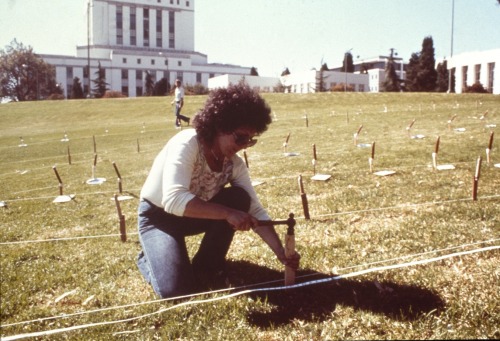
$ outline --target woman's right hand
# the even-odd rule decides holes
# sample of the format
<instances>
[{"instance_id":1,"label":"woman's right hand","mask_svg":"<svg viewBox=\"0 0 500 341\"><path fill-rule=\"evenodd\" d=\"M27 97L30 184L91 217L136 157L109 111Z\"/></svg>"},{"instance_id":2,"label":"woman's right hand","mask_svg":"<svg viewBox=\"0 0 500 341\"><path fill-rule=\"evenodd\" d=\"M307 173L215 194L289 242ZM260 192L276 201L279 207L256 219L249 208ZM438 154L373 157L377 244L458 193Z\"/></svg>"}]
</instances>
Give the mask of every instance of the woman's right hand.
<instances>
[{"instance_id":1,"label":"woman's right hand","mask_svg":"<svg viewBox=\"0 0 500 341\"><path fill-rule=\"evenodd\" d=\"M233 226L234 229L238 231L248 231L251 227L257 226L258 222L253 216L245 212L237 210L230 210L226 218L226 221Z\"/></svg>"}]
</instances>

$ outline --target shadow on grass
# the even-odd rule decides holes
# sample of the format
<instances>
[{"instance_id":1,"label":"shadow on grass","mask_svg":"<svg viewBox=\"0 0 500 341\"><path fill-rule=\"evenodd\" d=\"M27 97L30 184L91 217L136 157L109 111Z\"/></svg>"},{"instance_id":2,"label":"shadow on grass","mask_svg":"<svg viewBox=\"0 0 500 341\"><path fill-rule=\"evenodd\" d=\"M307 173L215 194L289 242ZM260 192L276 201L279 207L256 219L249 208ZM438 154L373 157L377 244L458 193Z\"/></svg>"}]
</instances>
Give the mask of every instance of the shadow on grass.
<instances>
[{"instance_id":1,"label":"shadow on grass","mask_svg":"<svg viewBox=\"0 0 500 341\"><path fill-rule=\"evenodd\" d=\"M306 321L319 321L330 319L337 305L352 307L357 310L362 310L384 315L397 320L413 320L424 314L440 311L444 306L444 301L436 293L424 288L408 285L403 285L391 282L380 282L346 279L341 279L294 289L251 293L253 298L268 302L271 308L266 311L253 311L249 313L248 319L251 324L263 328L287 324L294 319L298 319ZM283 273L279 272L247 262L228 262L228 269L229 280L236 286L252 283L259 283L283 279ZM331 277L311 270L303 270L297 272L297 277L314 274L315 275L297 279L296 283L306 282ZM282 281L269 286L279 286L284 285Z\"/></svg>"}]
</instances>

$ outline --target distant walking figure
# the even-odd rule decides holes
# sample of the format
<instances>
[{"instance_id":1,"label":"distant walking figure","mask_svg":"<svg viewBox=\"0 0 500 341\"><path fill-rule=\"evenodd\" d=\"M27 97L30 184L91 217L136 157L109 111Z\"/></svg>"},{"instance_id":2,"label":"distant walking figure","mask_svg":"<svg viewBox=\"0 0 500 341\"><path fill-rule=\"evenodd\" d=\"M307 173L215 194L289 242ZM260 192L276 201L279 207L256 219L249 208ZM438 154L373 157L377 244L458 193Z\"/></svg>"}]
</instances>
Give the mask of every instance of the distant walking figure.
<instances>
[{"instance_id":1,"label":"distant walking figure","mask_svg":"<svg viewBox=\"0 0 500 341\"><path fill-rule=\"evenodd\" d=\"M176 128L180 128L181 124L181 121L187 122L188 126L190 123L190 118L183 115L181 115L181 110L184 104L184 89L179 79L176 79L175 84L176 86L174 100L170 103L173 104L175 103L175 114L176 118L175 123Z\"/></svg>"}]
</instances>

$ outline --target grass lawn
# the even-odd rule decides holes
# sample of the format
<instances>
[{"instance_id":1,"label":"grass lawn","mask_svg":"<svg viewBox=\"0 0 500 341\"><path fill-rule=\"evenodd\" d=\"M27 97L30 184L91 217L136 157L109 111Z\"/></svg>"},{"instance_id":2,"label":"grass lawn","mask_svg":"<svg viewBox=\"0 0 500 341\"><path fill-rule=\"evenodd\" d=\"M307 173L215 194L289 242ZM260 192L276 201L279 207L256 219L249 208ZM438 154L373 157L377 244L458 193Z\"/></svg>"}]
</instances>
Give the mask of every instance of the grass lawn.
<instances>
[{"instance_id":1,"label":"grass lawn","mask_svg":"<svg viewBox=\"0 0 500 341\"><path fill-rule=\"evenodd\" d=\"M0 196L1 336L6 339L24 334L48 332L41 339L101 340L115 339L250 340L414 339L443 339L500 338L500 154L499 149L500 97L491 95L322 93L318 94L263 94L273 112L274 121L255 146L246 151L251 177L263 183L255 187L264 206L275 219L286 219L291 211L296 215L296 247L302 258L296 281L305 285L285 290L257 290L283 286L283 268L254 232L237 233L228 255L231 290L210 292L183 299L158 301L137 270L134 260L140 247L136 231L136 213L139 192L157 153L176 132L170 98L142 98L9 103L0 105ZM118 212L113 196L119 193L114 163L121 172L123 193L133 198L119 203L125 219L127 242L120 241ZM205 96L191 96L187 98L183 113L192 117L205 101ZM65 203L53 203L60 190L53 165L62 179L64 195L74 195L74 199ZM305 219L298 179L301 175L311 219ZM473 200L473 182L481 156L477 200ZM436 166L453 165L453 170L434 170L432 155L437 149ZM189 254L195 253L199 237L188 238ZM312 181L313 172L332 176L326 181ZM496 133L488 162L486 152L492 132ZM86 184L92 178L107 179L100 185ZM394 175L378 176L377 171L394 171ZM313 144L318 157L313 168ZM277 226L279 234L284 234L287 226ZM368 161L374 155L371 171Z\"/></svg>"}]
</instances>

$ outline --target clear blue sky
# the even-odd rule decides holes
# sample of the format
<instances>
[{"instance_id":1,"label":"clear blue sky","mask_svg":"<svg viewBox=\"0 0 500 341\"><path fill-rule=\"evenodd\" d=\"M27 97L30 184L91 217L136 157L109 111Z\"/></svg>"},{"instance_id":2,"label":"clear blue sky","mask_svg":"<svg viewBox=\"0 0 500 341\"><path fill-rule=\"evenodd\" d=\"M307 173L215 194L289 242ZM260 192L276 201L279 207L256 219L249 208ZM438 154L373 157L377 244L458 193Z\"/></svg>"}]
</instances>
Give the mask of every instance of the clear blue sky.
<instances>
[{"instance_id":1,"label":"clear blue sky","mask_svg":"<svg viewBox=\"0 0 500 341\"><path fill-rule=\"evenodd\" d=\"M355 61L359 55L359 60L388 54L391 47L407 62L413 52L420 52L423 39L432 35L437 61L451 54L451 41L452 0L195 0L195 50L208 55L208 61L258 67L260 76L277 76L287 66L291 72L318 68L322 60L332 67L341 64L344 52L351 48ZM33 47L36 53L76 55L76 46L86 44L86 0L0 0L0 47L4 48L15 38L22 43ZM500 6L497 0L455 0L453 54L464 52L500 48Z\"/></svg>"}]
</instances>

